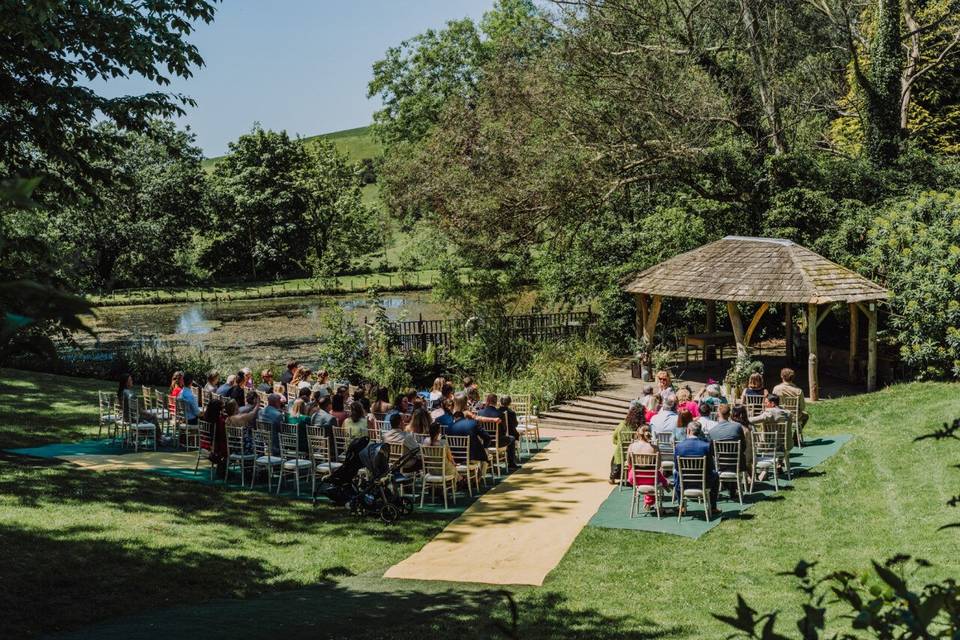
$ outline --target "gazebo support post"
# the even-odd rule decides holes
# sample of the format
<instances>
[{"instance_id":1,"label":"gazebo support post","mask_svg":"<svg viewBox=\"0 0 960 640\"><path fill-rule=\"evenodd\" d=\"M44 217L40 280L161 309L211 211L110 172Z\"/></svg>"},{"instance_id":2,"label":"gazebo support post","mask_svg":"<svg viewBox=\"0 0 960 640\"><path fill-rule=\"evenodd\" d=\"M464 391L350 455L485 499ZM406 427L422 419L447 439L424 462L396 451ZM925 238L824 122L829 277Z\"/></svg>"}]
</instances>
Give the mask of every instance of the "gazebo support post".
<instances>
[{"instance_id":1,"label":"gazebo support post","mask_svg":"<svg viewBox=\"0 0 960 640\"><path fill-rule=\"evenodd\" d=\"M726 305L732 328L736 344L738 357L747 355L747 347L744 338L744 332L741 314L737 305L735 302L728 301Z\"/></svg>"},{"instance_id":2,"label":"gazebo support post","mask_svg":"<svg viewBox=\"0 0 960 640\"><path fill-rule=\"evenodd\" d=\"M807 315L809 352L808 361L808 379L810 399L813 401L819 400L818 357L817 328L819 324L818 319L818 306L812 303L807 305L808 311Z\"/></svg>"},{"instance_id":3,"label":"gazebo support post","mask_svg":"<svg viewBox=\"0 0 960 640\"><path fill-rule=\"evenodd\" d=\"M764 301L755 313L744 336L744 343L748 349L752 341L753 334L765 312L769 309L769 303Z\"/></svg>"},{"instance_id":4,"label":"gazebo support post","mask_svg":"<svg viewBox=\"0 0 960 640\"><path fill-rule=\"evenodd\" d=\"M647 295L642 293L634 294L636 308L635 325L636 336L639 341L645 341L646 347L646 354L648 362L653 348L654 333L657 321L662 304L662 296L656 295L652 296L652 303L648 304Z\"/></svg>"},{"instance_id":5,"label":"gazebo support post","mask_svg":"<svg viewBox=\"0 0 960 640\"><path fill-rule=\"evenodd\" d=\"M787 302L784 306L785 328L785 340L786 358L789 363L793 363L794 359L793 312L792 303Z\"/></svg>"},{"instance_id":6,"label":"gazebo support post","mask_svg":"<svg viewBox=\"0 0 960 640\"><path fill-rule=\"evenodd\" d=\"M714 300L706 300L706 333L711 334L716 331L716 304ZM704 358L706 360L714 360L716 357L716 348L713 346L708 346L705 351Z\"/></svg>"},{"instance_id":7,"label":"gazebo support post","mask_svg":"<svg viewBox=\"0 0 960 640\"><path fill-rule=\"evenodd\" d=\"M859 325L858 308L856 303L849 303L850 324L849 337L848 377L849 382L856 382L858 348L859 342Z\"/></svg>"},{"instance_id":8,"label":"gazebo support post","mask_svg":"<svg viewBox=\"0 0 960 640\"><path fill-rule=\"evenodd\" d=\"M638 341L642 341L644 337L644 328L646 321L646 315L647 313L645 295L643 294L633 294L635 305L635 336Z\"/></svg>"},{"instance_id":9,"label":"gazebo support post","mask_svg":"<svg viewBox=\"0 0 960 640\"><path fill-rule=\"evenodd\" d=\"M878 349L877 348L877 336L878 314L877 306L875 302L870 302L866 304L858 302L856 304L860 312L867 316L868 322L868 334L867 345L868 349L867 372L867 391L870 392L876 390Z\"/></svg>"}]
</instances>

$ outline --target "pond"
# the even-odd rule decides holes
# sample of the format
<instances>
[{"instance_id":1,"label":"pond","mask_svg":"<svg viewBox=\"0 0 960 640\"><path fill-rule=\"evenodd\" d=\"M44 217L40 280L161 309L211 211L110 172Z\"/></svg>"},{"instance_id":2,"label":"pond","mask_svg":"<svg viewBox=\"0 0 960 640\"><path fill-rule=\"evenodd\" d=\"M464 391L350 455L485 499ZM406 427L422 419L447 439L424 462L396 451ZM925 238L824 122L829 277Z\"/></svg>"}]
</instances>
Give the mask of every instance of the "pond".
<instances>
[{"instance_id":1,"label":"pond","mask_svg":"<svg viewBox=\"0 0 960 640\"><path fill-rule=\"evenodd\" d=\"M140 337L152 337L176 346L202 348L210 353L212 360L220 366L232 368L248 364L286 361L290 356L308 363L315 357L317 336L321 330L321 319L331 298L305 297L299 298L283 298L217 302L198 302L141 306L105 307L97 308L95 316L85 318L85 323L94 330L94 337L80 336L81 343L107 348ZM438 318L448 316L443 306L431 300L430 291L387 294L382 301L391 319ZM340 307L359 319L374 314L363 295L333 297Z\"/></svg>"},{"instance_id":2,"label":"pond","mask_svg":"<svg viewBox=\"0 0 960 640\"><path fill-rule=\"evenodd\" d=\"M154 338L182 348L196 347L206 350L217 365L229 369L260 364L284 362L292 357L310 365L315 360L317 337L322 329L321 320L331 299L357 319L374 315L363 293L348 296L322 297L313 296L217 302L198 302L141 306L101 307L96 310L96 315L85 319L95 336L78 335L81 344L109 348L138 337ZM430 291L387 293L381 301L391 319L435 319L451 316L447 307L432 300ZM535 296L529 292L522 296L514 312L528 312Z\"/></svg>"}]
</instances>

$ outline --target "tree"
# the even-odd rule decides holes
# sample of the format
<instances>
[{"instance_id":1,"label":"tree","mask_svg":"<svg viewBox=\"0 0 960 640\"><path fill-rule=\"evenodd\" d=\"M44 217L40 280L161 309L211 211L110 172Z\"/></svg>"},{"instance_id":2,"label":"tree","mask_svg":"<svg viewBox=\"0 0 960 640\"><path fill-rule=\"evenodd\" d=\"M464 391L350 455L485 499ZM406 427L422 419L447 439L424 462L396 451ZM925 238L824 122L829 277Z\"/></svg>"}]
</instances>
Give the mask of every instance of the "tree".
<instances>
[{"instance_id":1,"label":"tree","mask_svg":"<svg viewBox=\"0 0 960 640\"><path fill-rule=\"evenodd\" d=\"M194 231L205 226L206 220L203 199L205 180L201 164L202 154L190 133L176 130L171 122L153 122L146 134L109 132L110 137L119 134L128 150L123 156L109 163L114 180L99 189L96 198L86 197L59 210L50 210L51 223L47 236L64 256L74 256L73 271L83 289L111 289L117 284L125 286L151 286L180 283L190 278L188 257ZM101 124L99 129L115 129L111 124Z\"/></svg>"},{"instance_id":2,"label":"tree","mask_svg":"<svg viewBox=\"0 0 960 640\"><path fill-rule=\"evenodd\" d=\"M81 3L66 0L4 0L0 32L0 165L6 175L45 176L43 190L83 188L90 195L98 182L110 180L109 163L98 162L117 157L125 146L124 131L148 132L152 118L182 114L184 106L195 104L186 96L157 92L108 98L89 87L90 82L138 74L162 87L170 83L170 76L188 77L203 61L196 47L186 41L197 21L211 22L214 14L214 0L152 0ZM97 120L112 122L116 128L95 127Z\"/></svg>"},{"instance_id":3,"label":"tree","mask_svg":"<svg viewBox=\"0 0 960 640\"><path fill-rule=\"evenodd\" d=\"M201 261L215 276L223 278L257 278L338 272L354 258L366 252L374 241L372 213L361 201L360 175L328 141L312 141L308 144L298 139L291 139L286 132L274 132L255 125L252 131L230 144L230 151L216 166L211 176L208 200L212 231L208 232L209 244Z\"/></svg>"}]
</instances>

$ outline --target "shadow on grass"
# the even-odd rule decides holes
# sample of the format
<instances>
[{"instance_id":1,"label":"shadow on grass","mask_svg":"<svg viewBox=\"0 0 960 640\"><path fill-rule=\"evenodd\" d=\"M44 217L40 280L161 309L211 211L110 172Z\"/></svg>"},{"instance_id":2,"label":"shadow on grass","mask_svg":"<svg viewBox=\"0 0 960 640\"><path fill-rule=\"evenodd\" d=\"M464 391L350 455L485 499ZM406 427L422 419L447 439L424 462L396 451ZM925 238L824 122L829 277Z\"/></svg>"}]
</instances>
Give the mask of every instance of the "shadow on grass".
<instances>
[{"instance_id":1,"label":"shadow on grass","mask_svg":"<svg viewBox=\"0 0 960 640\"><path fill-rule=\"evenodd\" d=\"M92 524L64 528L54 531L0 525L4 553L0 555L0 574L11 581L0 592L0 609L4 622L4 635L11 638L71 628L107 617L184 601L207 599L214 581L241 574L245 580L217 593L239 595L262 592L276 571L263 562L249 558L229 558L213 553L189 551L183 546L150 547L110 540L107 529ZM292 582L274 585L291 588Z\"/></svg>"},{"instance_id":2,"label":"shadow on grass","mask_svg":"<svg viewBox=\"0 0 960 640\"><path fill-rule=\"evenodd\" d=\"M557 593L526 591L519 594L507 589L461 587L440 583L399 583L376 578L350 577L347 569L340 567L326 571L324 580L315 587L287 592L274 592L252 600L213 601L201 607L178 607L124 618L60 638L96 637L101 640L151 638L254 639L281 636L285 638L419 639L548 638L647 640L685 635L681 627L663 628L640 616L605 614L593 608L579 608Z\"/></svg>"}]
</instances>

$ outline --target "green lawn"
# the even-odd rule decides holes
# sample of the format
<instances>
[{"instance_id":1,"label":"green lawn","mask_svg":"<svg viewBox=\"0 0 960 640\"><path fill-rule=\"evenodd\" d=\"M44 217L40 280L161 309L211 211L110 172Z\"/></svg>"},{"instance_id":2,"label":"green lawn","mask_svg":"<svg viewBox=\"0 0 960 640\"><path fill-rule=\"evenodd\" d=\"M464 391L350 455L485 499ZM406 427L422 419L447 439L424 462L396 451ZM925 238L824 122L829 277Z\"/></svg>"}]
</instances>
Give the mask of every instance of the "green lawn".
<instances>
[{"instance_id":1,"label":"green lawn","mask_svg":"<svg viewBox=\"0 0 960 640\"><path fill-rule=\"evenodd\" d=\"M153 622L169 621L171 605L198 605L173 616L185 626L192 620L285 620L294 636L383 638L385 625L403 628L394 637L469 638L498 637L493 625L508 618L503 596L460 585L382 581L384 569L417 549L445 524L444 516L422 514L395 527L351 519L329 505L313 510L308 503L137 473L98 473L3 454L0 458L0 527L5 548L0 567L3 576L20 576L14 588L0 589L0 611L8 636L78 628L125 613L138 613L139 617L114 629L116 637L136 637ZM911 440L960 415L960 385L926 383L895 386L871 395L825 401L812 406L809 436L849 433L855 436L840 452L779 496L752 508L745 519L727 522L698 540L637 532L587 527L541 589L508 589L518 604L521 638L720 638L728 634L708 613L731 611L739 591L759 610L780 609L788 620L801 602L790 579L775 575L804 557L825 569L867 570L870 560L905 551L935 562L924 579L958 575L960 546L956 533L935 531L940 525L960 518L943 504L960 487L955 443ZM0 370L0 447L11 447L74 439L93 432L95 390L111 384ZM231 637L271 636L264 626L237 624Z\"/></svg>"},{"instance_id":2,"label":"green lawn","mask_svg":"<svg viewBox=\"0 0 960 640\"><path fill-rule=\"evenodd\" d=\"M312 140L325 139L333 142L338 151L346 156L352 162L379 156L383 150L382 144L374 137L370 126L361 127L307 137L303 140L309 144ZM222 156L209 158L205 158L202 162L203 168L210 172Z\"/></svg>"}]
</instances>

